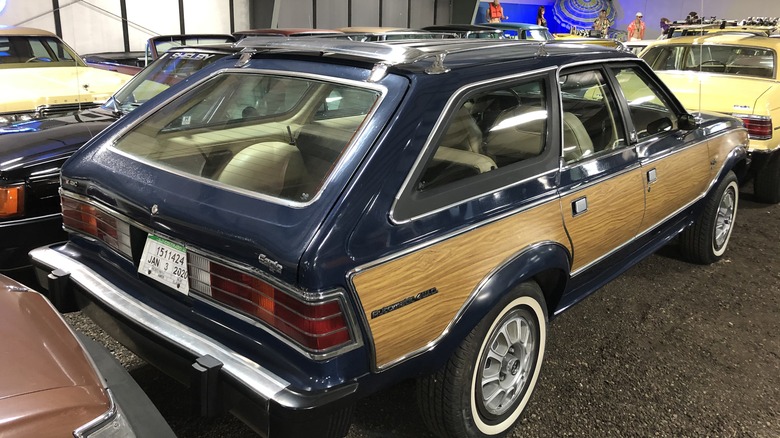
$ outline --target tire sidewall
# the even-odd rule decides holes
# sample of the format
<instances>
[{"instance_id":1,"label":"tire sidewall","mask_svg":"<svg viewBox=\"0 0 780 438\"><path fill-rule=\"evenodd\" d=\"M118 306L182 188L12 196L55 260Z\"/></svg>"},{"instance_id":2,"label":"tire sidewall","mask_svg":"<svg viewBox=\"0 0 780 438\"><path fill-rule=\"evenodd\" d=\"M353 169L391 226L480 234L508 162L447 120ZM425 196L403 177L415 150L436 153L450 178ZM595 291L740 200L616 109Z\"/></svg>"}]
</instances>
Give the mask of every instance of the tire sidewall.
<instances>
[{"instance_id":1,"label":"tire sidewall","mask_svg":"<svg viewBox=\"0 0 780 438\"><path fill-rule=\"evenodd\" d=\"M545 349L546 337L546 311L542 302L539 298L526 294L527 295L516 296L503 306L499 306L500 310L497 314L490 316L491 325L484 331L477 354L471 358L471 375L468 395L469 399L468 407L470 411L473 427L481 434L487 436L496 436L504 433L513 426L525 408L533 392L541 369ZM488 424L481 416L477 403L477 384L483 354L488 346L488 342L497 326L508 313L517 308L523 308L529 311L536 320L536 329L538 333L538 346L530 380L524 392L504 419L496 424Z\"/></svg>"},{"instance_id":2,"label":"tire sidewall","mask_svg":"<svg viewBox=\"0 0 780 438\"><path fill-rule=\"evenodd\" d=\"M710 246L712 253L715 258L720 258L725 252L728 246L729 241L734 228L735 219L736 219L739 196L739 188L735 177L730 175L724 182L725 183L717 198L717 203L715 206L711 227L710 238L711 242ZM720 247L716 247L716 240L715 235L718 216L718 211L721 203L729 189L732 189L734 198L734 204L729 231L724 242Z\"/></svg>"}]
</instances>

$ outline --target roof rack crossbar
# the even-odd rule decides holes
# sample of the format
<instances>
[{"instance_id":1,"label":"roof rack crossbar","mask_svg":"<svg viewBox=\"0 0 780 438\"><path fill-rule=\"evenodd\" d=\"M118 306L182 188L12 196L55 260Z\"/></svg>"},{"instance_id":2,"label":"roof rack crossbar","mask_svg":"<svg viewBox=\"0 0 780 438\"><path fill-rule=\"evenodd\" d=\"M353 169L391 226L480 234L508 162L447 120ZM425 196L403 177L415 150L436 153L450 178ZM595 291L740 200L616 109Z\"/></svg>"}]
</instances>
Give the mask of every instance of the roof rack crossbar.
<instances>
[{"instance_id":1,"label":"roof rack crossbar","mask_svg":"<svg viewBox=\"0 0 780 438\"><path fill-rule=\"evenodd\" d=\"M271 52L293 52L318 56L344 57L361 59L373 62L380 62L391 65L411 63L434 55L415 48L367 42L356 42L345 40L332 40L320 38L310 38L302 37L290 38L268 37L247 37L237 43L236 47L248 50Z\"/></svg>"}]
</instances>

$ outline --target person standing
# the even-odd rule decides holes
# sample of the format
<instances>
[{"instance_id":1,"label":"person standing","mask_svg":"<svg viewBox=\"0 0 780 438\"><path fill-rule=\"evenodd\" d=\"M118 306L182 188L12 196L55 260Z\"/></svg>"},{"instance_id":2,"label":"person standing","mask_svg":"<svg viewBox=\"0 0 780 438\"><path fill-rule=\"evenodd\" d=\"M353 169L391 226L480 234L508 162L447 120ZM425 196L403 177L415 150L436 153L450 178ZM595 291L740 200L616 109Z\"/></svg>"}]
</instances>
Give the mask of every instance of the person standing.
<instances>
[{"instance_id":1,"label":"person standing","mask_svg":"<svg viewBox=\"0 0 780 438\"><path fill-rule=\"evenodd\" d=\"M635 20L630 23L627 29L628 37L628 41L636 41L644 39L645 29L645 24L642 20L643 15L642 12L636 12Z\"/></svg>"},{"instance_id":2,"label":"person standing","mask_svg":"<svg viewBox=\"0 0 780 438\"><path fill-rule=\"evenodd\" d=\"M545 8L544 6L539 6L537 14L537 20L536 25L547 27L547 22L544 16Z\"/></svg>"},{"instance_id":3,"label":"person standing","mask_svg":"<svg viewBox=\"0 0 780 438\"><path fill-rule=\"evenodd\" d=\"M508 19L508 17L504 15L504 12L499 0L493 0L486 11L486 21L489 23L497 23L502 21Z\"/></svg>"},{"instance_id":4,"label":"person standing","mask_svg":"<svg viewBox=\"0 0 780 438\"><path fill-rule=\"evenodd\" d=\"M607 9L602 9L599 14L594 23L593 28L601 38L608 38L609 29L612 24L607 16Z\"/></svg>"},{"instance_id":5,"label":"person standing","mask_svg":"<svg viewBox=\"0 0 780 438\"><path fill-rule=\"evenodd\" d=\"M668 32L671 24L671 22L668 18L665 17L661 18L660 23L661 34L658 39L661 39L666 38Z\"/></svg>"}]
</instances>

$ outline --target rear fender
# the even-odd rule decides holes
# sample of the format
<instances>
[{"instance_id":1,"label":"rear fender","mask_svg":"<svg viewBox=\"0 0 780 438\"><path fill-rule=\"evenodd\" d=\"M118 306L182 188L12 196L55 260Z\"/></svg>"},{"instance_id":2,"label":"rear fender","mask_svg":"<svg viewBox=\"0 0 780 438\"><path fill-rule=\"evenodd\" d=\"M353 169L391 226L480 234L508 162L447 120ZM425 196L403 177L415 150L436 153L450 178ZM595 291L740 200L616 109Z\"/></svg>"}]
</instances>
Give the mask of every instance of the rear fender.
<instances>
[{"instance_id":1,"label":"rear fender","mask_svg":"<svg viewBox=\"0 0 780 438\"><path fill-rule=\"evenodd\" d=\"M477 287L470 301L456 319L439 345L435 347L440 353L427 356L439 358L436 367L443 365L456 348L471 331L494 307L503 296L523 282L536 281L541 288L545 298L548 317L552 315L562 296L569 278L571 259L569 252L563 245L551 241L538 243L515 254L488 274Z\"/></svg>"}]
</instances>

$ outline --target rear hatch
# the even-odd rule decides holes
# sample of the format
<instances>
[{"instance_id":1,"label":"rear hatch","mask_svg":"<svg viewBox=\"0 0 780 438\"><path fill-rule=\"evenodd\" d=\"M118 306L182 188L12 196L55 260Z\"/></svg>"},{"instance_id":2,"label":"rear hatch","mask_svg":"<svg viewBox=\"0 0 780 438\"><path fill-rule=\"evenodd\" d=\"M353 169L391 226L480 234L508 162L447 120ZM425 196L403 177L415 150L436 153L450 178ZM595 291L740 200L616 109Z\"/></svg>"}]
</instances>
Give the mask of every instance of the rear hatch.
<instances>
[{"instance_id":1,"label":"rear hatch","mask_svg":"<svg viewBox=\"0 0 780 438\"><path fill-rule=\"evenodd\" d=\"M63 221L67 229L96 238L115 251L107 254L100 248L97 254L155 289L135 288L127 291L143 301L168 298L191 301L197 312L212 312L201 304L216 302L269 324L306 349L321 352L353 340L343 316L343 294L306 291L339 285L299 284L299 260L315 240L317 233L388 117L402 92L390 93L387 86L360 81L362 69L348 69L343 77L279 73L285 62L267 60L268 72L227 69L194 83L176 86L124 119L128 124L111 127L62 167ZM385 78L398 92L407 83L397 77ZM74 238L88 256L92 249ZM322 64L306 63L308 68L322 70ZM233 59L214 66L233 65Z\"/></svg>"}]
</instances>

